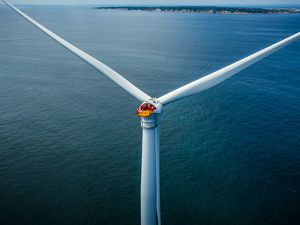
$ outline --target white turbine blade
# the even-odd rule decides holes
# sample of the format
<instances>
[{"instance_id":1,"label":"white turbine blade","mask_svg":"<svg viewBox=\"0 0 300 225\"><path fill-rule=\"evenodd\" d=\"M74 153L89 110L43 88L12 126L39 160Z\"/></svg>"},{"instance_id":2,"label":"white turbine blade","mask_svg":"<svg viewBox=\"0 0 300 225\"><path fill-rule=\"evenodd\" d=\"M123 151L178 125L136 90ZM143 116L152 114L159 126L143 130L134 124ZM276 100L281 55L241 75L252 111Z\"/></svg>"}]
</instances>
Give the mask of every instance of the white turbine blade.
<instances>
[{"instance_id":1,"label":"white turbine blade","mask_svg":"<svg viewBox=\"0 0 300 225\"><path fill-rule=\"evenodd\" d=\"M136 98L141 101L143 101L150 98L147 94L142 91L127 80L118 73L109 67L93 57L81 50L76 47L60 37L49 30L31 18L11 4L4 0L2 0L2 1L23 17L57 42L87 63L102 73L113 81L132 95Z\"/></svg>"},{"instance_id":2,"label":"white turbine blade","mask_svg":"<svg viewBox=\"0 0 300 225\"><path fill-rule=\"evenodd\" d=\"M201 78L190 83L164 95L158 99L161 103L165 105L191 95L196 94L214 86L229 78L267 56L273 53L283 47L291 43L300 37L300 32L295 34L262 50L253 54L234 63L215 72Z\"/></svg>"}]
</instances>

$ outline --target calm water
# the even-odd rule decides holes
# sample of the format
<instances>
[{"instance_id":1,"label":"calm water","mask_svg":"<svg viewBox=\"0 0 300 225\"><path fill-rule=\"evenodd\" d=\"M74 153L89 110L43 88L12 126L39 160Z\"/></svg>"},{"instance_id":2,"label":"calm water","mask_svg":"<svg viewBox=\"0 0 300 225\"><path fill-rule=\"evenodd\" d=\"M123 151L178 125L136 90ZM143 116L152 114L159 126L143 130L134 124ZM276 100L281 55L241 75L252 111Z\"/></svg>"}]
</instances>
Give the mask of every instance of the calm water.
<instances>
[{"instance_id":1,"label":"calm water","mask_svg":"<svg viewBox=\"0 0 300 225\"><path fill-rule=\"evenodd\" d=\"M97 225L139 225L139 195L141 152L141 130L135 110L139 103L120 88L48 38L9 9L1 6L0 13L0 224L33 225ZM164 225L228 224L233 225L300 225L300 88L300 40L209 91L183 100L167 107L162 121L161 170L161 186L162 221ZM300 30L300 15L207 15L193 14L103 11L88 8L22 7L24 11L63 37L112 67L152 96L159 96L180 86L227 65Z\"/></svg>"}]
</instances>

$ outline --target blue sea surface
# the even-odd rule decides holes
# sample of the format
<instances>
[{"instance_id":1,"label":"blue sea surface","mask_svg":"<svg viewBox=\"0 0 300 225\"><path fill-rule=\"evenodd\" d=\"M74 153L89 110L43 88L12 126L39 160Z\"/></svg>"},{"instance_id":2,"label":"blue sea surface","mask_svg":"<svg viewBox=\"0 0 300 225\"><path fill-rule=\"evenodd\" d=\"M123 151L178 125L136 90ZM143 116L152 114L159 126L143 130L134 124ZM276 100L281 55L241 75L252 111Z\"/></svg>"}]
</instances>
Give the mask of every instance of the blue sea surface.
<instances>
[{"instance_id":1,"label":"blue sea surface","mask_svg":"<svg viewBox=\"0 0 300 225\"><path fill-rule=\"evenodd\" d=\"M0 224L7 225L139 225L140 218L141 127L134 111L140 103L119 87L46 36L7 7L0 6ZM161 199L162 221L163 225L296 225L300 222L300 40L266 58L223 83L207 91L166 106L161 121ZM98 10L87 7L40 7L22 6L22 10L64 38L113 68L151 96L158 97L200 77L208 74L295 33L300 31L300 15L211 15L199 14L111 11Z\"/></svg>"}]
</instances>

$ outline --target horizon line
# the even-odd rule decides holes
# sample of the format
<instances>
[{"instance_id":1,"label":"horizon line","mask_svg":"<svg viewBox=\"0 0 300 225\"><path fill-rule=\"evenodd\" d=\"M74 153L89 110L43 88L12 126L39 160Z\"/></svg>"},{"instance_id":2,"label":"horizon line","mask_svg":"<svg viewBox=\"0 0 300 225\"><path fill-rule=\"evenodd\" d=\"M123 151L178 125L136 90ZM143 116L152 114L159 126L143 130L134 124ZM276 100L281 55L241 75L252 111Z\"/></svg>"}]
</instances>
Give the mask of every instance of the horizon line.
<instances>
[{"instance_id":1,"label":"horizon line","mask_svg":"<svg viewBox=\"0 0 300 225\"><path fill-rule=\"evenodd\" d=\"M53 4L43 3L45 4L35 3L18 3L13 5L23 5L42 6L46 5L53 6L92 6L96 5L103 6L155 6L159 7L164 6L234 6L238 7L245 6L300 6L300 3L293 3L273 4L268 4L270 3L264 4L230 4L232 3L226 4L87 4L83 3L77 4L71 3ZM0 7L2 5L4 6L5 4L1 3L3 4L0 3Z\"/></svg>"}]
</instances>

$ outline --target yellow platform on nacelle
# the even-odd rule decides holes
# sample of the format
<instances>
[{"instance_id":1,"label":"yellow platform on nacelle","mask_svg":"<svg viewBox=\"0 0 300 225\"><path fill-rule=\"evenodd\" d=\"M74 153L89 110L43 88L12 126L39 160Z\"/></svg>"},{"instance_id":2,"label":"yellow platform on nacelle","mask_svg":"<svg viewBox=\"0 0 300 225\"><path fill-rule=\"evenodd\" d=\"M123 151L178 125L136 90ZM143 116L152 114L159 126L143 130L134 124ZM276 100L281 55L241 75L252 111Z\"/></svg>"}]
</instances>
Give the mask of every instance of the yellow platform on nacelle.
<instances>
[{"instance_id":1,"label":"yellow platform on nacelle","mask_svg":"<svg viewBox=\"0 0 300 225\"><path fill-rule=\"evenodd\" d=\"M137 116L142 117L148 117L149 116L154 112L150 110L139 110L141 111L137 111L136 115L137 113Z\"/></svg>"}]
</instances>

